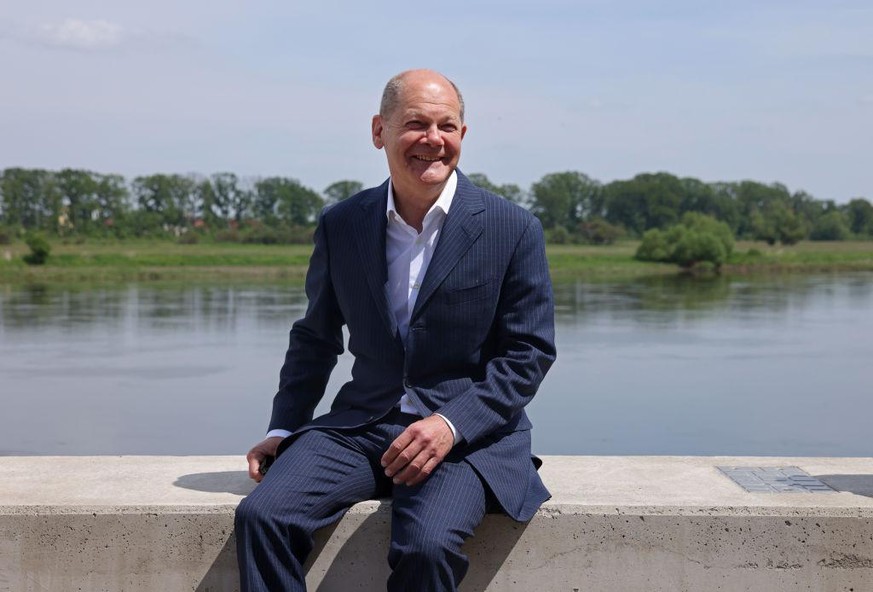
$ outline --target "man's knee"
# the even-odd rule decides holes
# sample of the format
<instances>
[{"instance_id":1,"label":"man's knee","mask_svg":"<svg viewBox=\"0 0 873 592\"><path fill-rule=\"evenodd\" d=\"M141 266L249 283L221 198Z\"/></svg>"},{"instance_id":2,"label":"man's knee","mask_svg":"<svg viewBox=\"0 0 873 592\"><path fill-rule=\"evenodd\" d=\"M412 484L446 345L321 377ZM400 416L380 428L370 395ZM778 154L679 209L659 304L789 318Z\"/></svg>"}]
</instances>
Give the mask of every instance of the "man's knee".
<instances>
[{"instance_id":1,"label":"man's knee","mask_svg":"<svg viewBox=\"0 0 873 592\"><path fill-rule=\"evenodd\" d=\"M420 525L407 529L402 540L393 540L391 544L389 563L395 563L401 559L415 563L421 562L425 564L444 561L448 557L456 555L464 541L463 537L457 533L446 530L436 525L429 527Z\"/></svg>"},{"instance_id":2,"label":"man's knee","mask_svg":"<svg viewBox=\"0 0 873 592\"><path fill-rule=\"evenodd\" d=\"M235 511L234 525L237 530L244 529L253 529L259 532L267 532L279 529L293 531L306 522L294 509L291 505L287 504L280 505L276 503L276 496L268 495L265 487L259 485L254 491L240 502Z\"/></svg>"},{"instance_id":3,"label":"man's knee","mask_svg":"<svg viewBox=\"0 0 873 592\"><path fill-rule=\"evenodd\" d=\"M273 520L271 513L265 504L259 502L254 494L250 494L240 502L235 511L234 524L237 531L252 528L260 528Z\"/></svg>"}]
</instances>

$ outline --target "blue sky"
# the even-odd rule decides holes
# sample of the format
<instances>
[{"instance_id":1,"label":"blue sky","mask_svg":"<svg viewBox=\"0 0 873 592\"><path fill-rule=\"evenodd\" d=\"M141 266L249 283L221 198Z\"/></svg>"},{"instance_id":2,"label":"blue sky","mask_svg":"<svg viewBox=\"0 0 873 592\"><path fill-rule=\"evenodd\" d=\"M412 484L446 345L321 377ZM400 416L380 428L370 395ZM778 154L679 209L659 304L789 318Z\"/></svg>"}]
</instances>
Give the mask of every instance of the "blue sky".
<instances>
[{"instance_id":1,"label":"blue sky","mask_svg":"<svg viewBox=\"0 0 873 592\"><path fill-rule=\"evenodd\" d=\"M820 199L873 198L873 4L867 0L719 1L444 1L423 9L401 2L307 2L36 0L15 3L5 0L0 19L0 167L83 168L129 176L153 172L200 173L231 171L243 175L285 175L318 190L344 177L375 185L387 176L384 156L372 147L368 128L384 83L393 73L412 67L433 67L452 77L465 94L469 129L460 166L467 172L484 172L495 182L527 186L547 173L575 169L603 182L661 170L711 181L748 179L783 182L792 190L804 189Z\"/></svg>"}]
</instances>

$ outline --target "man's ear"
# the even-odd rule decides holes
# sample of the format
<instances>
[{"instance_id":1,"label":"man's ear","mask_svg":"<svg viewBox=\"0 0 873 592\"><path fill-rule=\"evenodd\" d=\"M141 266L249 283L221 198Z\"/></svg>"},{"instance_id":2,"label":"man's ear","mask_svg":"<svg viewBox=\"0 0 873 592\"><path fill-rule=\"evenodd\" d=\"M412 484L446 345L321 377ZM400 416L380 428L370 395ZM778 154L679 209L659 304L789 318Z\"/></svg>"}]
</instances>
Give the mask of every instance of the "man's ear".
<instances>
[{"instance_id":1,"label":"man's ear","mask_svg":"<svg viewBox=\"0 0 873 592\"><path fill-rule=\"evenodd\" d=\"M461 128L461 139L463 140L464 136L465 137L467 130L467 125L465 124L463 124Z\"/></svg>"},{"instance_id":2,"label":"man's ear","mask_svg":"<svg viewBox=\"0 0 873 592\"><path fill-rule=\"evenodd\" d=\"M372 140L374 145L377 149L381 149L384 147L384 143L382 139L382 134L383 128L381 116L377 114L372 117Z\"/></svg>"}]
</instances>

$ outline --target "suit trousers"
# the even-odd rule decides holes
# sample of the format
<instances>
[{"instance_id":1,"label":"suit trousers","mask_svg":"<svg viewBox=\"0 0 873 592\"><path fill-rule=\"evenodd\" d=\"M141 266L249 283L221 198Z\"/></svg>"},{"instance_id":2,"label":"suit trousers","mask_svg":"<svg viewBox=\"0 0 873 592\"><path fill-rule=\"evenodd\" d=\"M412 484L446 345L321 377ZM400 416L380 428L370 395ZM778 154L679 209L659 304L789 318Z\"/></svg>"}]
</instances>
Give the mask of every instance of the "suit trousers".
<instances>
[{"instance_id":1,"label":"suit trousers","mask_svg":"<svg viewBox=\"0 0 873 592\"><path fill-rule=\"evenodd\" d=\"M387 586L389 592L431 592L455 591L468 569L468 559L461 551L461 546L484 517L489 505L489 492L479 476L455 448L427 479L415 486L392 485L379 461L389 445L411 423L421 418L394 410L376 423L349 429L315 429L303 432L278 458L258 486L238 506L235 517L235 528L242 592L306 591L303 565L312 548L315 531L336 521L356 502L390 495L392 499L392 523L388 563L392 570Z\"/></svg>"}]
</instances>

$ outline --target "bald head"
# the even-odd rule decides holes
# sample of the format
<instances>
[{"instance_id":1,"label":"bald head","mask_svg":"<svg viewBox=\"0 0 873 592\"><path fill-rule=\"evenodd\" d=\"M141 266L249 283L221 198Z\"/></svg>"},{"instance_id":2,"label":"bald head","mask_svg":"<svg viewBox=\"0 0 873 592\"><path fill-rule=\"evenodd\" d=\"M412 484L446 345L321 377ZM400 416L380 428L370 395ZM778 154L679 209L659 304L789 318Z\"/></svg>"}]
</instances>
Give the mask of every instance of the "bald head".
<instances>
[{"instance_id":1,"label":"bald head","mask_svg":"<svg viewBox=\"0 0 873 592\"><path fill-rule=\"evenodd\" d=\"M400 103L401 97L406 86L411 81L424 83L431 82L444 82L449 84L456 94L460 108L459 115L462 123L464 119L464 103L462 95L458 88L450 79L438 72L426 69L404 71L391 78L385 86L382 96L379 113L383 119L387 119L394 111Z\"/></svg>"}]
</instances>

